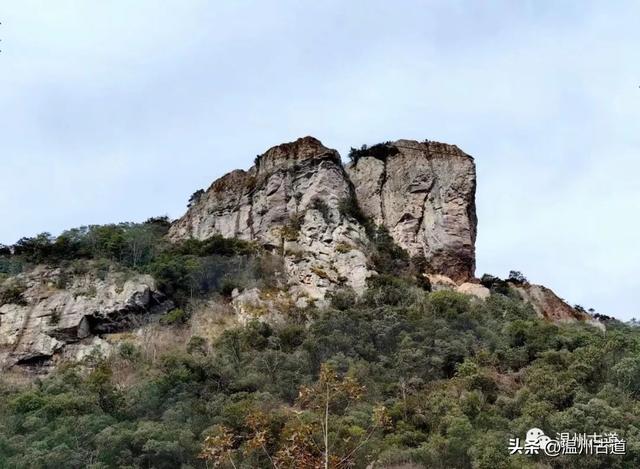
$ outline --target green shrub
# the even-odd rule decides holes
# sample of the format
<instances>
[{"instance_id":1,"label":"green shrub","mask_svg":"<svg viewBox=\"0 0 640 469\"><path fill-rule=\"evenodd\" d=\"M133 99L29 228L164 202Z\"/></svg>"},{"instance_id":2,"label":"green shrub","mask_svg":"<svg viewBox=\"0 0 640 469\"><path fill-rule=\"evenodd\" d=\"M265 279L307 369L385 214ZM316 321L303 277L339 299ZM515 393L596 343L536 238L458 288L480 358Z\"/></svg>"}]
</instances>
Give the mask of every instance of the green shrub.
<instances>
[{"instance_id":1,"label":"green shrub","mask_svg":"<svg viewBox=\"0 0 640 469\"><path fill-rule=\"evenodd\" d=\"M140 358L141 353L137 346L130 342L122 342L118 348L118 352L121 357L126 360L130 361L134 361Z\"/></svg>"},{"instance_id":2,"label":"green shrub","mask_svg":"<svg viewBox=\"0 0 640 469\"><path fill-rule=\"evenodd\" d=\"M389 233L386 227L382 226L378 226L374 232L373 241L373 248L372 258L377 271L384 274L400 276L406 276L409 274L410 260L408 253L402 248L396 244L394 239Z\"/></svg>"},{"instance_id":3,"label":"green shrub","mask_svg":"<svg viewBox=\"0 0 640 469\"><path fill-rule=\"evenodd\" d=\"M295 324L288 324L278 329L277 334L280 340L280 345L283 350L291 352L295 350L302 345L306 336L306 330L303 325Z\"/></svg>"},{"instance_id":4,"label":"green shrub","mask_svg":"<svg viewBox=\"0 0 640 469\"><path fill-rule=\"evenodd\" d=\"M384 161L389 157L399 153L399 150L390 142L382 142L374 145L370 147L363 145L358 149L352 147L349 152L349 157L353 164L357 165L360 158L369 157L375 158Z\"/></svg>"},{"instance_id":5,"label":"green shrub","mask_svg":"<svg viewBox=\"0 0 640 469\"><path fill-rule=\"evenodd\" d=\"M175 308L167 313L161 317L160 322L165 325L172 325L177 324L175 325L183 324L187 321L188 315L183 309L179 308Z\"/></svg>"},{"instance_id":6,"label":"green shrub","mask_svg":"<svg viewBox=\"0 0 640 469\"><path fill-rule=\"evenodd\" d=\"M367 233L370 236L373 231L373 224L363 213L354 194L353 194L339 201L338 209L342 218L351 218L364 226Z\"/></svg>"},{"instance_id":7,"label":"green shrub","mask_svg":"<svg viewBox=\"0 0 640 469\"><path fill-rule=\"evenodd\" d=\"M320 212L323 218L326 223L331 223L331 214L330 209L326 202L320 198L316 197L312 201L310 205L311 208Z\"/></svg>"},{"instance_id":8,"label":"green shrub","mask_svg":"<svg viewBox=\"0 0 640 469\"><path fill-rule=\"evenodd\" d=\"M285 241L295 241L298 239L302 226L304 219L304 214L297 214L291 216L285 225L281 227L281 235Z\"/></svg>"},{"instance_id":9,"label":"green shrub","mask_svg":"<svg viewBox=\"0 0 640 469\"><path fill-rule=\"evenodd\" d=\"M453 291L442 290L440 291L434 292L429 295L429 303L432 310L437 316L452 317L456 317L465 313L470 310L469 306L470 300L469 296Z\"/></svg>"},{"instance_id":10,"label":"green shrub","mask_svg":"<svg viewBox=\"0 0 640 469\"><path fill-rule=\"evenodd\" d=\"M329 297L331 306L336 309L343 311L345 311L355 306L357 301L357 297L355 291L350 288L343 288L335 291L331 293Z\"/></svg>"},{"instance_id":11,"label":"green shrub","mask_svg":"<svg viewBox=\"0 0 640 469\"><path fill-rule=\"evenodd\" d=\"M201 337L197 336L192 336L187 345L187 351L189 354L193 354L197 353L204 354L206 353L206 349L207 343L205 339Z\"/></svg>"},{"instance_id":12,"label":"green shrub","mask_svg":"<svg viewBox=\"0 0 640 469\"><path fill-rule=\"evenodd\" d=\"M10 276L17 275L23 271L25 262L21 259L16 256L6 255L0 255L0 274L4 274Z\"/></svg>"},{"instance_id":13,"label":"green shrub","mask_svg":"<svg viewBox=\"0 0 640 469\"><path fill-rule=\"evenodd\" d=\"M364 302L374 306L398 306L403 304L407 304L413 301L413 295L411 289L412 286L410 282L404 279L389 275L384 274L371 277L367 279L367 289L363 297Z\"/></svg>"},{"instance_id":14,"label":"green shrub","mask_svg":"<svg viewBox=\"0 0 640 469\"><path fill-rule=\"evenodd\" d=\"M23 295L26 290L27 289L25 285L18 283L12 283L5 286L0 290L0 305L5 304L9 304L26 305L27 303Z\"/></svg>"}]
</instances>

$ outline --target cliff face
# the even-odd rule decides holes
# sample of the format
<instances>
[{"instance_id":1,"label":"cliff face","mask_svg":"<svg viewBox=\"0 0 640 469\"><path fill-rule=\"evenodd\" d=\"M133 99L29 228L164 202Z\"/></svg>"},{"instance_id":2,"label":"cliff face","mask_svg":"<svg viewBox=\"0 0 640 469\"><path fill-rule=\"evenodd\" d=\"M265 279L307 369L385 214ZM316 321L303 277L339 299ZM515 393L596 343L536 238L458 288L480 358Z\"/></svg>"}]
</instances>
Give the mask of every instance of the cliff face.
<instances>
[{"instance_id":1,"label":"cliff face","mask_svg":"<svg viewBox=\"0 0 640 469\"><path fill-rule=\"evenodd\" d=\"M475 206L476 172L473 159L454 146L433 142L419 142L407 140L400 140L387 145L390 150L387 157L364 156L347 168L361 206L366 215L372 218L376 224L385 226L398 244L414 256L424 256L427 262L427 272L444 275L459 283L474 277L475 265L475 245L477 221Z\"/></svg>"},{"instance_id":2,"label":"cliff face","mask_svg":"<svg viewBox=\"0 0 640 469\"><path fill-rule=\"evenodd\" d=\"M428 273L445 275L461 283L473 277L475 264L474 249L476 230L475 199L475 168L473 159L455 147L449 145L402 140L390 144L394 149L384 160L366 156L344 169L338 152L325 147L315 138L305 137L270 149L256 159L256 165L247 171L233 171L213 183L210 187L171 228L169 237L174 241L191 237L204 239L215 234L255 241L272 248L281 247L285 255L290 282L312 298L321 298L328 289L343 284L362 292L367 277L373 274L366 256L368 239L363 225L340 210L341 205L354 198L363 211L375 224L386 226L396 242L411 254L425 256Z\"/></svg>"},{"instance_id":3,"label":"cliff face","mask_svg":"<svg viewBox=\"0 0 640 469\"><path fill-rule=\"evenodd\" d=\"M339 204L354 197L352 185L336 151L326 148L316 138L306 137L293 142L274 147L256 159L256 164L248 171L233 171L214 182L209 188L171 228L169 236L174 241L191 237L205 239L215 234L255 241L271 249L278 249L284 254L286 270L294 292L313 299L322 298L327 290L337 285L349 285L357 291L364 290L366 278L371 274L364 248L368 242L364 227L341 211Z\"/></svg>"}]
</instances>

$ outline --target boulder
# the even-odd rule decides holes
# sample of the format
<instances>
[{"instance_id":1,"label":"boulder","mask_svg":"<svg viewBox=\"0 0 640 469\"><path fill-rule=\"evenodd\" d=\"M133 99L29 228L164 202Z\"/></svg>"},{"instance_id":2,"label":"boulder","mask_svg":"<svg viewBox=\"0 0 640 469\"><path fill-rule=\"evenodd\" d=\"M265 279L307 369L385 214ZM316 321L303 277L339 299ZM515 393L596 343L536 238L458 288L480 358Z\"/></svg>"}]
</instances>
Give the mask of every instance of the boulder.
<instances>
[{"instance_id":1,"label":"boulder","mask_svg":"<svg viewBox=\"0 0 640 469\"><path fill-rule=\"evenodd\" d=\"M489 289L482 285L476 283L466 282L455 288L457 292L473 296L481 300L485 300L489 297L491 293Z\"/></svg>"}]
</instances>

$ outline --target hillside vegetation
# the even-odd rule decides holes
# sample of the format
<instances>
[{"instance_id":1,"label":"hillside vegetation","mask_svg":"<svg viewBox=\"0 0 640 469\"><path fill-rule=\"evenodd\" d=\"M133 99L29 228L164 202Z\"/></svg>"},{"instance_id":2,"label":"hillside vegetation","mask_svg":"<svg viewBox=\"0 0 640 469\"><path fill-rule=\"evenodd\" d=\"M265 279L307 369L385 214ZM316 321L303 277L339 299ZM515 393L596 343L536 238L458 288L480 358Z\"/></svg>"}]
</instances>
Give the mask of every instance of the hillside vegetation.
<instances>
[{"instance_id":1,"label":"hillside vegetation","mask_svg":"<svg viewBox=\"0 0 640 469\"><path fill-rule=\"evenodd\" d=\"M485 301L448 291L431 292L412 275L413 263L399 253L382 230L377 236L375 259L390 270L372 280L360 299L347 289L336 293L327 308L291 308L281 322L270 324L257 321L231 327L212 340L189 333L189 314L197 300L205 298L221 305L228 304L233 289L255 287L270 291L280 288L278 257L248 243L220 238L171 245L165 242L166 220L153 219L141 225L127 224L73 230L55 238L46 235L24 239L11 249L0 250L0 275L9 276L38 263L69 265L86 258L152 274L184 314L160 322L180 340L162 342L159 353L151 353L134 340L122 342L111 357L90 356L80 363L67 363L48 376L24 383L0 376L0 468L202 468L206 467L265 468L367 467L408 468L543 468L547 467L618 468L640 467L640 334L637 328L609 320L606 333L584 324L557 325L542 320L507 287L495 292ZM522 437L534 426L548 433L616 432L629 443L625 456L509 456L508 438Z\"/></svg>"}]
</instances>

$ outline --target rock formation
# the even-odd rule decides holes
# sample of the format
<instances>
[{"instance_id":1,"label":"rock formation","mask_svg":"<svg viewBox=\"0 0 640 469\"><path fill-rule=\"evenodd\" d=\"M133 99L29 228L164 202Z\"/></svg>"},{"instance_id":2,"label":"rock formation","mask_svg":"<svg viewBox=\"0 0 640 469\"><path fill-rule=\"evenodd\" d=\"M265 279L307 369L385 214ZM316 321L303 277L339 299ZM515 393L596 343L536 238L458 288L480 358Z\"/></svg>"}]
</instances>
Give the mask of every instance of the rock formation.
<instances>
[{"instance_id":1,"label":"rock formation","mask_svg":"<svg viewBox=\"0 0 640 469\"><path fill-rule=\"evenodd\" d=\"M172 240L192 238L205 239L215 234L256 241L270 249L278 249L284 254L286 270L295 293L313 299L322 298L328 289L338 285L350 286L357 291L363 291L367 276L372 275L365 252L368 240L364 227L341 209L341 204L354 198L353 188L337 152L325 147L315 138L305 137L293 142L274 147L256 159L256 164L248 171L236 170L215 181L209 188L172 227L169 235Z\"/></svg>"},{"instance_id":2,"label":"rock formation","mask_svg":"<svg viewBox=\"0 0 640 469\"><path fill-rule=\"evenodd\" d=\"M528 283L520 284L516 284L510 283L511 287L516 290L523 300L531 304L539 317L548 319L555 322L574 322L578 320L584 321L592 319L589 315L573 308L560 298L551 290L543 286Z\"/></svg>"},{"instance_id":3,"label":"rock formation","mask_svg":"<svg viewBox=\"0 0 640 469\"><path fill-rule=\"evenodd\" d=\"M514 284L486 275L481 282L474 278L476 226L475 196L476 180L474 159L454 146L428 141L398 140L352 151L352 162L345 167L338 153L311 136L273 147L255 159L255 165L248 170L236 170L215 181L207 190L194 193L187 214L172 224L168 236L174 242L192 238L203 240L215 235L253 241L283 256L288 286L277 293L252 289L234 292L231 304L241 323L256 317L276 319L282 311L324 300L327 293L346 286L358 293L364 292L368 278L377 274L374 250L376 225L387 229L394 241L414 258L433 290L454 290L484 300L494 291L512 295L514 289L540 316L553 321L591 320L589 316L570 307L549 289L524 282ZM95 269L70 274L62 269L41 266L5 280L0 289L13 288L13 295L4 295L0 307L0 368L18 363L26 365L49 361L54 355L85 356L92 347L109 347L100 336L135 326L141 317L168 311L172 306L157 289L151 276L110 271L99 274Z\"/></svg>"},{"instance_id":4,"label":"rock formation","mask_svg":"<svg viewBox=\"0 0 640 469\"><path fill-rule=\"evenodd\" d=\"M255 241L284 254L286 270L294 298L321 299L330 290L340 286L352 286L356 292L363 292L368 277L376 274L368 257L370 240L361 217L354 217L343 206L355 203L372 224L386 228L396 243L411 255L424 258L425 273L434 289L454 290L485 300L491 292L474 277L477 222L475 202L476 176L474 159L456 146L430 141L399 140L351 151L352 161L344 168L337 152L325 147L314 137L304 137L293 142L276 146L256 158L255 165L247 171L236 170L217 180L195 200L185 215L173 224L169 236L175 241L191 238L205 239L215 234ZM514 288L524 300L532 304L538 315L553 321L588 320L585 315L571 307L546 288L528 284L514 285L505 288ZM248 303L248 310L257 305L257 291L237 297L234 304Z\"/></svg>"},{"instance_id":5,"label":"rock formation","mask_svg":"<svg viewBox=\"0 0 640 469\"><path fill-rule=\"evenodd\" d=\"M154 279L147 275L134 275L126 279L123 273L108 272L101 277L91 272L69 276L59 268L53 269L41 266L33 270L8 279L3 287L19 287L21 292L18 300L0 305L0 369L18 363L27 365L46 361L68 344L84 343L90 347L96 335L131 327L142 314L164 312L172 306L156 289Z\"/></svg>"},{"instance_id":6,"label":"rock formation","mask_svg":"<svg viewBox=\"0 0 640 469\"><path fill-rule=\"evenodd\" d=\"M400 140L384 145L390 150L385 153L373 151L371 156L363 156L346 168L354 185L358 200L365 214L373 219L376 224L385 226L398 244L412 254L426 257L428 273L446 275L458 284L474 277L475 265L476 214L475 205L476 173L473 159L455 146L434 142L419 142L408 140Z\"/></svg>"},{"instance_id":7,"label":"rock formation","mask_svg":"<svg viewBox=\"0 0 640 469\"><path fill-rule=\"evenodd\" d=\"M367 259L368 238L363 224L341 210L341 204L356 203L375 224L386 227L397 243L413 256L424 256L429 273L446 275L459 284L473 277L475 265L474 247L476 232L475 197L475 167L472 158L453 146L432 142L422 143L402 139L387 146L392 149L383 155L364 156L345 169L337 152L325 147L314 137L305 137L293 142L274 147L256 159L256 164L248 171L236 170L217 180L171 228L170 239L177 240L191 237L204 239L215 234L256 241L270 248L281 248L285 254L287 270L291 283L311 298L322 298L328 289L346 284L361 293L367 277L374 274Z\"/></svg>"}]
</instances>

